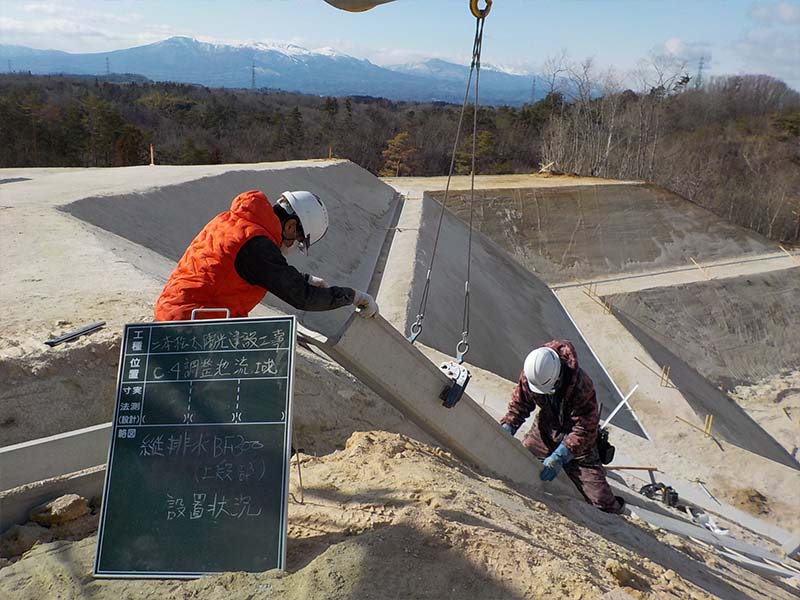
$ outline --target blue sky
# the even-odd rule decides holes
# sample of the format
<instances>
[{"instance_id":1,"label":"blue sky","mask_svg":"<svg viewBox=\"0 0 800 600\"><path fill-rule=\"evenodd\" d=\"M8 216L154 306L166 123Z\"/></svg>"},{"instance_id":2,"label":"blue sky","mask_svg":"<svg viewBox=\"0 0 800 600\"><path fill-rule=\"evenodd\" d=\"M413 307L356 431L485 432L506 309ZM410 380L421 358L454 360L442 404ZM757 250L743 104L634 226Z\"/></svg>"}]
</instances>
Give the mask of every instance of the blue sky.
<instances>
[{"instance_id":1,"label":"blue sky","mask_svg":"<svg viewBox=\"0 0 800 600\"><path fill-rule=\"evenodd\" d=\"M0 42L75 52L91 52L122 48L156 41L172 35L185 35L208 41L227 42L285 41L311 49L329 47L382 65L397 64L434 56L465 63L471 50L474 20L468 9L468 0L398 0L363 13L340 12L321 0L67 0L47 1L1 0L0 5ZM536 71L546 58L564 49L574 61L593 57L598 68L613 68L625 77L642 60L655 53L686 61L689 72L695 72L700 55L705 57L706 75L741 73L764 73L778 77L800 90L800 1L686 0L496 0L486 23L483 50L484 62L522 71Z\"/></svg>"}]
</instances>

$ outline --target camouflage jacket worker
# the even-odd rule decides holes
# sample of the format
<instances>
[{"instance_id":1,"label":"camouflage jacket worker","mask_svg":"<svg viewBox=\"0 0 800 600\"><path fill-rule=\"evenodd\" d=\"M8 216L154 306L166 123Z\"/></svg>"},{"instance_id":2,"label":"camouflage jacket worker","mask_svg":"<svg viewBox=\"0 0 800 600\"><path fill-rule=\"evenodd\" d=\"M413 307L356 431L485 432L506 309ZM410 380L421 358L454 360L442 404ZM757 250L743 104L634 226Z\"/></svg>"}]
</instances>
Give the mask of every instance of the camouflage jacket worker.
<instances>
[{"instance_id":1,"label":"camouflage jacket worker","mask_svg":"<svg viewBox=\"0 0 800 600\"><path fill-rule=\"evenodd\" d=\"M527 435L537 435L553 451L562 440L577 460L588 457L594 450L599 428L598 404L593 382L587 374L579 368L575 348L571 342L564 340L554 340L544 345L555 351L561 358L563 378L560 388L552 395L542 395L531 391L523 371L520 375L518 384L514 391L505 416L501 419L501 423L509 424L515 432L538 406L539 412L535 423Z\"/></svg>"}]
</instances>

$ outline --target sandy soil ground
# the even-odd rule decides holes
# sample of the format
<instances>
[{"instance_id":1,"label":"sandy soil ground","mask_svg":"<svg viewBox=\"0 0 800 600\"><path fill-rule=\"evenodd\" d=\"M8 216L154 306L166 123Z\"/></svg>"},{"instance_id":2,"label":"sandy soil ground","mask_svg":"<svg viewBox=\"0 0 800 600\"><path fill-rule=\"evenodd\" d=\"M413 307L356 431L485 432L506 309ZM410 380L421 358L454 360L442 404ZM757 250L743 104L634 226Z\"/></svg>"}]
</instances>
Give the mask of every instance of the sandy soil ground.
<instances>
[{"instance_id":1,"label":"sandy soil ground","mask_svg":"<svg viewBox=\"0 0 800 600\"><path fill-rule=\"evenodd\" d=\"M800 371L795 371L763 380L751 386L738 386L731 393L732 398L741 406L766 430L792 454L797 457L800 450Z\"/></svg>"},{"instance_id":2,"label":"sandy soil ground","mask_svg":"<svg viewBox=\"0 0 800 600\"><path fill-rule=\"evenodd\" d=\"M791 588L769 582L707 552L703 547L573 503L556 504L530 499L534 490L516 489L475 472L443 451L398 434L370 431L353 433L342 449L320 457L302 456L303 482L302 503L290 503L288 573L231 573L190 582L161 581L95 580L90 576L95 543L93 536L77 542L55 542L38 546L1 572L5 598L249 598L263 596L300 599L355 598L549 598L590 599L620 587L633 598L709 598L704 590L724 599L750 598L777 599L793 597ZM300 489L293 469L292 493L300 500Z\"/></svg>"}]
</instances>

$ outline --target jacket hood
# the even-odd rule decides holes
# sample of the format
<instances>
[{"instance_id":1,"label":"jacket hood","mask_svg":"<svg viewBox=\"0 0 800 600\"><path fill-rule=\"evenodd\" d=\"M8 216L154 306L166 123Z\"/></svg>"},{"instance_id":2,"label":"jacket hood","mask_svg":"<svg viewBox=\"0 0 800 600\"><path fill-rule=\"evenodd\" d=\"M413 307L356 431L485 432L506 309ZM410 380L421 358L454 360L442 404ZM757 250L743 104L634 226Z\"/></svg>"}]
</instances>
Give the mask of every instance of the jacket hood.
<instances>
[{"instance_id":1,"label":"jacket hood","mask_svg":"<svg viewBox=\"0 0 800 600\"><path fill-rule=\"evenodd\" d=\"M236 216L261 226L273 233L277 232L280 240L280 233L282 229L280 221L273 209L268 199L264 193L258 190L251 190L240 194L233 199L230 210Z\"/></svg>"},{"instance_id":2,"label":"jacket hood","mask_svg":"<svg viewBox=\"0 0 800 600\"><path fill-rule=\"evenodd\" d=\"M554 340L544 345L552 349L553 349L568 368L573 371L577 370L578 366L577 353L572 343L567 340Z\"/></svg>"}]
</instances>

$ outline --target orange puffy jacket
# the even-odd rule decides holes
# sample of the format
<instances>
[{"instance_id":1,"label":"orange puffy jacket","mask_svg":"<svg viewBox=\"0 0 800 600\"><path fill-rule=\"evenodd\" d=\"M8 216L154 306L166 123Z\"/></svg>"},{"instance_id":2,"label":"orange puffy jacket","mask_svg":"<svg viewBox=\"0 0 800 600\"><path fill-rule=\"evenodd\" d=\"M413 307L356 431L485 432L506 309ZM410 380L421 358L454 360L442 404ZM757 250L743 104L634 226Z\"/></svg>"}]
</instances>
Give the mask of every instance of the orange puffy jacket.
<instances>
[{"instance_id":1,"label":"orange puffy jacket","mask_svg":"<svg viewBox=\"0 0 800 600\"><path fill-rule=\"evenodd\" d=\"M193 308L229 308L231 317L245 317L262 300L266 293L265 288L248 283L237 274L235 267L236 256L244 243L255 236L266 236L280 247L282 236L282 226L265 194L254 189L238 195L233 201L230 209L213 218L192 241L172 273L156 303L155 310L155 319L159 321L190 320ZM201 313L199 317L218 318L223 314Z\"/></svg>"}]
</instances>

